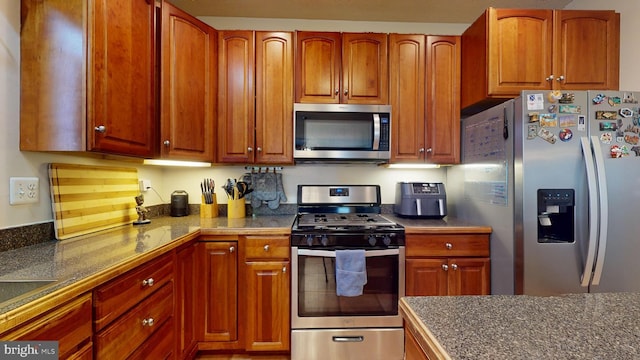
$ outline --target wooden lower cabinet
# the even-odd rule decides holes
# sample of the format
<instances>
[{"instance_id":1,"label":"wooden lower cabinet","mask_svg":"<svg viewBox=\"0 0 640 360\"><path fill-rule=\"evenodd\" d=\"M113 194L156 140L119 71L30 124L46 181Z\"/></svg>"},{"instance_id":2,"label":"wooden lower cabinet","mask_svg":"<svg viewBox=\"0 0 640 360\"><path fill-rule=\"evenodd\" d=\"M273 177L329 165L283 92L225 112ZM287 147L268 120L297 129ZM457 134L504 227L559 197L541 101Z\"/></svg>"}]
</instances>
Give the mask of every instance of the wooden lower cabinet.
<instances>
[{"instance_id":1,"label":"wooden lower cabinet","mask_svg":"<svg viewBox=\"0 0 640 360\"><path fill-rule=\"evenodd\" d=\"M39 340L58 341L59 359L92 359L92 351L93 347L92 338L92 298L90 292L67 302L6 333L0 335L1 340Z\"/></svg>"},{"instance_id":2,"label":"wooden lower cabinet","mask_svg":"<svg viewBox=\"0 0 640 360\"><path fill-rule=\"evenodd\" d=\"M197 282L204 285L200 289L197 323L198 350L221 353L272 352L284 353L290 350L290 268L290 242L289 235L281 235L249 236L239 235L234 237L203 237L199 240L196 250L198 254L197 275L203 278Z\"/></svg>"},{"instance_id":3,"label":"wooden lower cabinet","mask_svg":"<svg viewBox=\"0 0 640 360\"><path fill-rule=\"evenodd\" d=\"M288 351L290 347L290 245L289 236L247 236L243 238L244 250L244 283L242 287L246 291L241 298L246 299L244 320L245 332L245 350L250 351Z\"/></svg>"},{"instance_id":4,"label":"wooden lower cabinet","mask_svg":"<svg viewBox=\"0 0 640 360\"><path fill-rule=\"evenodd\" d=\"M407 296L477 295L485 295L490 294L490 269L489 246L489 233L479 234L448 234L444 235L410 234L406 235L406 271L405 292Z\"/></svg>"},{"instance_id":5,"label":"wooden lower cabinet","mask_svg":"<svg viewBox=\"0 0 640 360\"><path fill-rule=\"evenodd\" d=\"M405 338L405 355L404 360L430 360L430 359L420 346L412 332L405 326L404 330Z\"/></svg>"},{"instance_id":6,"label":"wooden lower cabinet","mask_svg":"<svg viewBox=\"0 0 640 360\"><path fill-rule=\"evenodd\" d=\"M226 350L241 349L243 345L240 341L238 330L238 246L237 240L209 238L204 238L198 244L198 260L197 267L199 276L204 277L197 282L201 284L198 309L199 316L197 320L198 346L199 350Z\"/></svg>"},{"instance_id":7,"label":"wooden lower cabinet","mask_svg":"<svg viewBox=\"0 0 640 360\"><path fill-rule=\"evenodd\" d=\"M197 243L190 243L183 247L178 249L176 259L176 307L175 311L176 351L178 358L183 359L188 359L193 358L197 349L197 339L196 320L201 319L200 314L197 309L198 299L197 289L199 288L197 280L198 271L197 264Z\"/></svg>"}]
</instances>

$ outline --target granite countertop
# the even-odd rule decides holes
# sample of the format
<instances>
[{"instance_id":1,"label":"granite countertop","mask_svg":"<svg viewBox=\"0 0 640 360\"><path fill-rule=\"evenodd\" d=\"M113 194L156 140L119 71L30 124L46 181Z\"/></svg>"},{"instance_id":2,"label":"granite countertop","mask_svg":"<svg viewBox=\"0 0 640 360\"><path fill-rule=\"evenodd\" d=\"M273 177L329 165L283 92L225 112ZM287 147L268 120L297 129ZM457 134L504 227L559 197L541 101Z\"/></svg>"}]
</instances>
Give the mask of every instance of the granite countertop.
<instances>
[{"instance_id":1,"label":"granite countertop","mask_svg":"<svg viewBox=\"0 0 640 360\"><path fill-rule=\"evenodd\" d=\"M415 328L428 339L421 339L436 345L441 351L438 358L459 360L470 359L640 359L640 293L603 293L599 294L572 294L546 297L518 295L463 296L445 297L402 297L400 304L403 316Z\"/></svg>"},{"instance_id":2,"label":"granite countertop","mask_svg":"<svg viewBox=\"0 0 640 360\"><path fill-rule=\"evenodd\" d=\"M16 297L2 292L13 287L8 284L0 284L0 327L5 314L55 291L72 285L76 285L84 280L135 261L146 256L173 249L182 243L179 239L189 239L200 234L210 235L223 234L277 234L289 233L295 215L261 216L253 216L240 219L229 219L225 217L202 219L197 215L182 217L162 217L151 219L151 223L137 226L129 225L115 228L60 241L54 240L12 250L0 252L0 282L19 280L53 280L50 284Z\"/></svg>"}]
</instances>

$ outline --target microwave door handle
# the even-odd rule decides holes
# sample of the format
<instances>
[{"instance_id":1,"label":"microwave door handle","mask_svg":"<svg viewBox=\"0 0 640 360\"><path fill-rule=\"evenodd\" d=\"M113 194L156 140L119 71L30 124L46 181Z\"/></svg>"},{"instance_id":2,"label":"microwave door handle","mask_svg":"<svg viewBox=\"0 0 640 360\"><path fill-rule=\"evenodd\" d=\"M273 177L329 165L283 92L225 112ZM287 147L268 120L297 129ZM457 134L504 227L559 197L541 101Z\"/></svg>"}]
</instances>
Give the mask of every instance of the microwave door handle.
<instances>
[{"instance_id":1,"label":"microwave door handle","mask_svg":"<svg viewBox=\"0 0 640 360\"><path fill-rule=\"evenodd\" d=\"M372 149L375 150L379 150L380 140L380 128L381 124L380 119L380 115L378 114L373 114L373 144Z\"/></svg>"},{"instance_id":2,"label":"microwave door handle","mask_svg":"<svg viewBox=\"0 0 640 360\"><path fill-rule=\"evenodd\" d=\"M444 199L440 198L441 199L438 199L439 212L440 216L445 216L445 212Z\"/></svg>"},{"instance_id":3,"label":"microwave door handle","mask_svg":"<svg viewBox=\"0 0 640 360\"><path fill-rule=\"evenodd\" d=\"M422 208L421 199L416 199L416 212L417 216L421 216L422 214Z\"/></svg>"},{"instance_id":4,"label":"microwave door handle","mask_svg":"<svg viewBox=\"0 0 640 360\"><path fill-rule=\"evenodd\" d=\"M326 257L336 257L336 251L322 250L298 249L297 254L305 256ZM369 250L365 251L365 257L374 257L394 255L399 255L399 249L386 249L384 250Z\"/></svg>"}]
</instances>

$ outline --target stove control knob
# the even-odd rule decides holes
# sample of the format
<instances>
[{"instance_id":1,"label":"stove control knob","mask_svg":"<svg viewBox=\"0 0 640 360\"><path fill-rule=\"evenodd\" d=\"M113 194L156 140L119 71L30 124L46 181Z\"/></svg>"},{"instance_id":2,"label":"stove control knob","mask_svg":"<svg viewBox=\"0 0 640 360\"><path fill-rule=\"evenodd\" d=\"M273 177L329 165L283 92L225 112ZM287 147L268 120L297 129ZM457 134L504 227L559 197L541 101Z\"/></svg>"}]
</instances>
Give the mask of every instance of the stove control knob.
<instances>
[{"instance_id":1,"label":"stove control knob","mask_svg":"<svg viewBox=\"0 0 640 360\"><path fill-rule=\"evenodd\" d=\"M374 235L370 235L368 238L368 241L371 246L375 246L375 245L377 241L376 237Z\"/></svg>"},{"instance_id":2,"label":"stove control knob","mask_svg":"<svg viewBox=\"0 0 640 360\"><path fill-rule=\"evenodd\" d=\"M391 242L391 239L389 235L385 235L383 238L383 243L387 246L389 246Z\"/></svg>"},{"instance_id":3,"label":"stove control knob","mask_svg":"<svg viewBox=\"0 0 640 360\"><path fill-rule=\"evenodd\" d=\"M321 239L321 243L323 246L327 246L328 242L328 238L327 235L322 235Z\"/></svg>"},{"instance_id":4,"label":"stove control knob","mask_svg":"<svg viewBox=\"0 0 640 360\"><path fill-rule=\"evenodd\" d=\"M306 235L306 242L308 246L312 246L313 244L313 236L311 235Z\"/></svg>"}]
</instances>

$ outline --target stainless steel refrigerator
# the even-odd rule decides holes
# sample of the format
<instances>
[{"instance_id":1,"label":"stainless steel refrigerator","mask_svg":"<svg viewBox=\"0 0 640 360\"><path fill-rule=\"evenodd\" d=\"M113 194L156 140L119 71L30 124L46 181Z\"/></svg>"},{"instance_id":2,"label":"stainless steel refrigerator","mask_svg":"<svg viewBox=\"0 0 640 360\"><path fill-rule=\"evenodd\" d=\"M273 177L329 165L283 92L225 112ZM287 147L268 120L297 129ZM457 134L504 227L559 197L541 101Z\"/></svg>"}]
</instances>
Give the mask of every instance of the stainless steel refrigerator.
<instances>
[{"instance_id":1,"label":"stainless steel refrigerator","mask_svg":"<svg viewBox=\"0 0 640 360\"><path fill-rule=\"evenodd\" d=\"M640 291L640 121L639 108L640 92L610 91L523 91L519 97L462 120L462 164L447 169L447 190L450 206L450 215L475 223L492 225L491 250L492 293L544 295L585 292Z\"/></svg>"}]
</instances>

